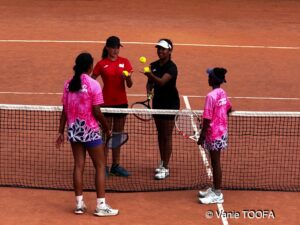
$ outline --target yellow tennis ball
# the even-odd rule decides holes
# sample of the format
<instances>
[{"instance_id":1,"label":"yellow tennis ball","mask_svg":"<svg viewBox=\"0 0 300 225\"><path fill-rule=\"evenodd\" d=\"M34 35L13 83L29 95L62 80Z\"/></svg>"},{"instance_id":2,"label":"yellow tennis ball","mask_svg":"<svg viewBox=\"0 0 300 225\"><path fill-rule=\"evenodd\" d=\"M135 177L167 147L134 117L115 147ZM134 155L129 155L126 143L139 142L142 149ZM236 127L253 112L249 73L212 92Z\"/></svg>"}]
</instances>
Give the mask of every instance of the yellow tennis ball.
<instances>
[{"instance_id":1,"label":"yellow tennis ball","mask_svg":"<svg viewBox=\"0 0 300 225\"><path fill-rule=\"evenodd\" d=\"M146 57L142 56L139 58L139 61L142 63L146 63L147 59L146 61Z\"/></svg>"},{"instance_id":2,"label":"yellow tennis ball","mask_svg":"<svg viewBox=\"0 0 300 225\"><path fill-rule=\"evenodd\" d=\"M144 67L144 73L149 73L150 72L150 68L147 66L148 67Z\"/></svg>"},{"instance_id":3,"label":"yellow tennis ball","mask_svg":"<svg viewBox=\"0 0 300 225\"><path fill-rule=\"evenodd\" d=\"M122 72L124 76L128 76L129 75L128 71L125 70Z\"/></svg>"}]
</instances>

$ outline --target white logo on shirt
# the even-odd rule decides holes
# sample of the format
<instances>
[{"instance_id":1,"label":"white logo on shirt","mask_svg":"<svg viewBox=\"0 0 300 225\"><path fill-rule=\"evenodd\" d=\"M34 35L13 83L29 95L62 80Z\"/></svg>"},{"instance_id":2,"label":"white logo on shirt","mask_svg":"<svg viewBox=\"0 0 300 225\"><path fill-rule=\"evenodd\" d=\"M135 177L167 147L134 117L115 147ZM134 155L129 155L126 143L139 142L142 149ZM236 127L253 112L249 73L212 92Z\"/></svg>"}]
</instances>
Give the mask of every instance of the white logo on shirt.
<instances>
[{"instance_id":1,"label":"white logo on shirt","mask_svg":"<svg viewBox=\"0 0 300 225\"><path fill-rule=\"evenodd\" d=\"M81 88L80 92L86 92L87 93L88 92L87 87L86 85L82 85L82 90Z\"/></svg>"},{"instance_id":2,"label":"white logo on shirt","mask_svg":"<svg viewBox=\"0 0 300 225\"><path fill-rule=\"evenodd\" d=\"M226 105L227 101L227 99L225 98L221 98L218 102L218 106Z\"/></svg>"},{"instance_id":3,"label":"white logo on shirt","mask_svg":"<svg viewBox=\"0 0 300 225\"><path fill-rule=\"evenodd\" d=\"M104 67L104 69L108 67L110 65L104 65L103 69Z\"/></svg>"},{"instance_id":4,"label":"white logo on shirt","mask_svg":"<svg viewBox=\"0 0 300 225\"><path fill-rule=\"evenodd\" d=\"M121 68L124 68L125 65L123 64L119 64L120 69Z\"/></svg>"}]
</instances>

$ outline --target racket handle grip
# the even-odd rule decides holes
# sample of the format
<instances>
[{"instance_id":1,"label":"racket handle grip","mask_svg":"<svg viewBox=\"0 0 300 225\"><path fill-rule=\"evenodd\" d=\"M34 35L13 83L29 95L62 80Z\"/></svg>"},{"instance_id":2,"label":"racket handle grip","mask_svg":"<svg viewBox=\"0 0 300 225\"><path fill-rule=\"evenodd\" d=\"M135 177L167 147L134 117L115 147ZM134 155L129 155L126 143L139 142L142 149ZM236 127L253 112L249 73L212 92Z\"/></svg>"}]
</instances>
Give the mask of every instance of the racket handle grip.
<instances>
[{"instance_id":1,"label":"racket handle grip","mask_svg":"<svg viewBox=\"0 0 300 225\"><path fill-rule=\"evenodd\" d=\"M153 95L153 91L151 91L147 93L147 99L150 100L152 99Z\"/></svg>"}]
</instances>

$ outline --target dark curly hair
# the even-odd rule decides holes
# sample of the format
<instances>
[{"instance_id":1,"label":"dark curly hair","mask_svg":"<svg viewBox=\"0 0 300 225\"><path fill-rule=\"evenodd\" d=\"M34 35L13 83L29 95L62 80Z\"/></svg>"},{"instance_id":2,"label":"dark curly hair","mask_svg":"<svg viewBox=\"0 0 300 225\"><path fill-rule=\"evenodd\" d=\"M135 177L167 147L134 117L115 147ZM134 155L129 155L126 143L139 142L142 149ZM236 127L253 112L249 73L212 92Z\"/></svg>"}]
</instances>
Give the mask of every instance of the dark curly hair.
<instances>
[{"instance_id":1,"label":"dark curly hair","mask_svg":"<svg viewBox=\"0 0 300 225\"><path fill-rule=\"evenodd\" d=\"M213 77L215 78L215 82L220 85L220 84L225 83L226 83L225 75L227 72L228 71L224 68L221 68L217 67L213 69L213 75L214 75Z\"/></svg>"}]
</instances>

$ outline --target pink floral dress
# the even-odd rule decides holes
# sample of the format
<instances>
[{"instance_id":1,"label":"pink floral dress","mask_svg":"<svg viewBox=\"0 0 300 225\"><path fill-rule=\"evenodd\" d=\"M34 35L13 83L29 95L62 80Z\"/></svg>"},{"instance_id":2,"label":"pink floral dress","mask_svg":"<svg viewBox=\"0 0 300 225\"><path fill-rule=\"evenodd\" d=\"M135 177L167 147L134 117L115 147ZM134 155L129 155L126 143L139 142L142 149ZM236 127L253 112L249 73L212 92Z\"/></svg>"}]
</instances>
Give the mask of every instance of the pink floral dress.
<instances>
[{"instance_id":1,"label":"pink floral dress","mask_svg":"<svg viewBox=\"0 0 300 225\"><path fill-rule=\"evenodd\" d=\"M204 112L203 113L203 118L210 120L210 125L205 139L204 146L207 150L221 150L226 149L227 145L228 137L228 130L227 126L228 120L227 115L227 111L231 108L231 104L229 100L225 91L221 88L217 88L208 93L205 100Z\"/></svg>"},{"instance_id":2,"label":"pink floral dress","mask_svg":"<svg viewBox=\"0 0 300 225\"><path fill-rule=\"evenodd\" d=\"M92 107L95 105L99 105L104 103L103 100L102 90L98 82L86 74L81 74L81 83L82 89L77 92L70 92L68 88L69 86L70 80L65 83L62 101L65 112L67 116L68 135L68 139L73 142L87 142L96 140L101 139L100 130L99 124L93 115Z\"/></svg>"}]
</instances>

